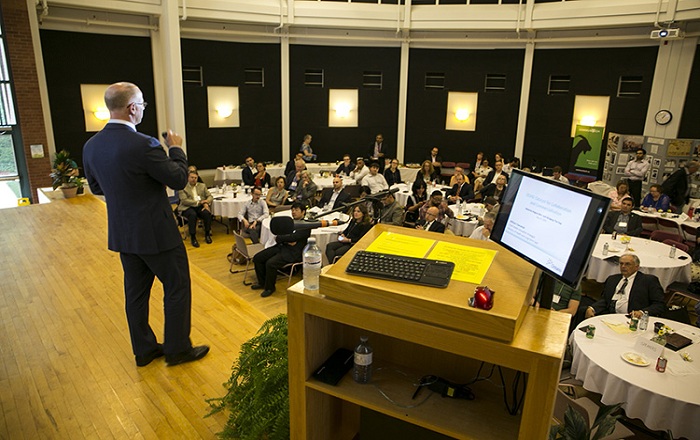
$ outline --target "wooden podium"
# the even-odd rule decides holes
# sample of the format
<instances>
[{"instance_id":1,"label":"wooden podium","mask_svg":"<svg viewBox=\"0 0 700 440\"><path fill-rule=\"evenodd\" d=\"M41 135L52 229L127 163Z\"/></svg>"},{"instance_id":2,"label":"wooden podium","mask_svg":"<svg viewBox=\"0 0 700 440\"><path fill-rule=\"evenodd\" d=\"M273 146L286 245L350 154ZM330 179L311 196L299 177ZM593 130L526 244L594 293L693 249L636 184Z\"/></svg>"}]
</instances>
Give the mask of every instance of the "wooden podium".
<instances>
[{"instance_id":1,"label":"wooden podium","mask_svg":"<svg viewBox=\"0 0 700 440\"><path fill-rule=\"evenodd\" d=\"M528 263L494 243L397 227L377 225L341 259L322 274L319 294L304 292L301 282L288 290L291 439L353 439L360 430L360 406L455 438L474 439L546 439L548 434L570 319L568 314L532 308L527 305L535 289L539 271ZM477 285L453 280L446 289L441 289L349 275L344 271L355 252L367 248L384 231L418 236L470 246L494 249L498 252L482 283L496 291L493 310L485 311L468 307L468 301ZM374 351L374 366L385 371L400 371L413 377L434 374L459 383L467 382L475 372L479 360L529 374L522 415L510 416L506 410L501 392L491 388L475 389L476 401L467 401L431 396L425 403L413 408L396 405L381 395L378 388L410 396L415 388L411 383L384 375L373 385L356 385L349 373L335 387L313 379L312 374L338 347L353 348L361 335L368 336Z\"/></svg>"}]
</instances>

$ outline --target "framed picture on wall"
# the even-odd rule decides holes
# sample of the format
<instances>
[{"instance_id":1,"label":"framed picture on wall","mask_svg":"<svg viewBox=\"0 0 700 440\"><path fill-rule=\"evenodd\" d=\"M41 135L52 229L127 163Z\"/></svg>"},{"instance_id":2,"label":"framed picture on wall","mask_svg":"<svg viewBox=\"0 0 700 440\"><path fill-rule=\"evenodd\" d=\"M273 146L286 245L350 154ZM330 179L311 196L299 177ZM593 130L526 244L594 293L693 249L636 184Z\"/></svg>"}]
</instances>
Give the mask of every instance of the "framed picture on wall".
<instances>
[{"instance_id":1,"label":"framed picture on wall","mask_svg":"<svg viewBox=\"0 0 700 440\"><path fill-rule=\"evenodd\" d=\"M623 175L625 171L625 167L617 167L616 172L617 175Z\"/></svg>"},{"instance_id":2,"label":"framed picture on wall","mask_svg":"<svg viewBox=\"0 0 700 440\"><path fill-rule=\"evenodd\" d=\"M606 181L610 181L611 179L611 173L609 172L605 172L603 175L603 180Z\"/></svg>"},{"instance_id":3,"label":"framed picture on wall","mask_svg":"<svg viewBox=\"0 0 700 440\"><path fill-rule=\"evenodd\" d=\"M643 183L645 184L649 182L650 172L647 172L644 177L643 179Z\"/></svg>"},{"instance_id":4,"label":"framed picture on wall","mask_svg":"<svg viewBox=\"0 0 700 440\"><path fill-rule=\"evenodd\" d=\"M652 181L656 181L658 178L658 169L652 169L651 172L651 177Z\"/></svg>"},{"instance_id":5,"label":"framed picture on wall","mask_svg":"<svg viewBox=\"0 0 700 440\"><path fill-rule=\"evenodd\" d=\"M664 168L668 170L669 169L675 169L676 167L676 161L674 160L668 160L667 162L666 160L665 166Z\"/></svg>"},{"instance_id":6,"label":"framed picture on wall","mask_svg":"<svg viewBox=\"0 0 700 440\"><path fill-rule=\"evenodd\" d=\"M610 162L615 165L617 157L617 153L615 152L611 152L610 157Z\"/></svg>"},{"instance_id":7,"label":"framed picture on wall","mask_svg":"<svg viewBox=\"0 0 700 440\"><path fill-rule=\"evenodd\" d=\"M622 152L635 152L639 149L643 147L644 141L644 136L625 136L623 141L622 148Z\"/></svg>"},{"instance_id":8,"label":"framed picture on wall","mask_svg":"<svg viewBox=\"0 0 700 440\"><path fill-rule=\"evenodd\" d=\"M655 158L653 161L653 167L654 167L658 168L661 167L661 159Z\"/></svg>"},{"instance_id":9,"label":"framed picture on wall","mask_svg":"<svg viewBox=\"0 0 700 440\"><path fill-rule=\"evenodd\" d=\"M647 154L646 159L651 165L653 163L654 157L655 156L648 155Z\"/></svg>"}]
</instances>

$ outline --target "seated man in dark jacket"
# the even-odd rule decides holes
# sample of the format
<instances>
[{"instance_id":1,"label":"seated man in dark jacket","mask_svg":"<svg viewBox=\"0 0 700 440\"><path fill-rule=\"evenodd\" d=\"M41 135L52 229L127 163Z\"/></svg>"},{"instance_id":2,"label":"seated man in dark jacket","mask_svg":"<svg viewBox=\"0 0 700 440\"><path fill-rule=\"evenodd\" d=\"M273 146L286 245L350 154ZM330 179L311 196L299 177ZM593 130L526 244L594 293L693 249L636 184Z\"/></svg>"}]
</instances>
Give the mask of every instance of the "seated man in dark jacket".
<instances>
[{"instance_id":1,"label":"seated man in dark jacket","mask_svg":"<svg viewBox=\"0 0 700 440\"><path fill-rule=\"evenodd\" d=\"M621 206L620 211L610 211L605 220L603 227L603 232L610 234L614 231L618 233L634 236L639 236L642 231L642 221L640 216L632 212L633 205L633 201L630 197L626 197L621 202Z\"/></svg>"},{"instance_id":2,"label":"seated man in dark jacket","mask_svg":"<svg viewBox=\"0 0 700 440\"><path fill-rule=\"evenodd\" d=\"M665 310L664 292L657 277L653 275L648 275L638 271L640 263L639 259L636 255L627 253L621 256L619 260L621 274L608 276L603 289L602 298L586 309L585 318L589 318L596 315L619 313L624 314L628 313L637 318L641 317L644 311L648 312L650 316L660 316Z\"/></svg>"},{"instance_id":3,"label":"seated man in dark jacket","mask_svg":"<svg viewBox=\"0 0 700 440\"><path fill-rule=\"evenodd\" d=\"M302 230L286 230L276 236L276 245L261 251L256 254L253 259L258 282L250 287L253 289L264 289L260 297L268 297L274 293L277 274L277 270L288 264L302 261L302 256L303 250L311 233L311 229L304 229ZM292 206L292 210L300 210L305 213L305 206L299 202L295 202ZM273 233L281 231L275 231L271 222L271 229Z\"/></svg>"}]
</instances>

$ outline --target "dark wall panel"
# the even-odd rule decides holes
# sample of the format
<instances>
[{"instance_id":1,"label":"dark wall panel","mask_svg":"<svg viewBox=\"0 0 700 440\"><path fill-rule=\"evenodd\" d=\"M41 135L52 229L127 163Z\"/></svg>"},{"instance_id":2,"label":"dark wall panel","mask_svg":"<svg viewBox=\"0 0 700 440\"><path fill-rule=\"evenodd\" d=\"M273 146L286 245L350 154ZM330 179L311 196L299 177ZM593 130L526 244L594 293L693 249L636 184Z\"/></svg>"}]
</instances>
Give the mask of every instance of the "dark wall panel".
<instances>
[{"instance_id":1,"label":"dark wall panel","mask_svg":"<svg viewBox=\"0 0 700 440\"><path fill-rule=\"evenodd\" d=\"M700 107L698 104L700 101L700 46L697 46L685 101L679 132L679 138L688 139L686 138L700 139Z\"/></svg>"},{"instance_id":2,"label":"dark wall panel","mask_svg":"<svg viewBox=\"0 0 700 440\"><path fill-rule=\"evenodd\" d=\"M157 128L150 40L146 38L78 33L46 30L41 30L40 35L48 89L54 136L57 150L67 149L82 168L82 146L94 133L85 132L85 126L80 89L80 84L109 84L120 81L134 82L142 90L145 100L150 103L137 130L150 135L157 136Z\"/></svg>"},{"instance_id":3,"label":"dark wall panel","mask_svg":"<svg viewBox=\"0 0 700 440\"><path fill-rule=\"evenodd\" d=\"M384 48L305 46L290 46L290 91L291 113L290 153L294 156L300 147L306 133L313 135L312 146L320 161L331 161L340 160L345 152L353 156L366 155L377 133L382 133L387 144L395 151L396 143L400 52L399 48ZM328 88L355 88L359 90L359 119L357 128L348 128L328 127ZM304 86L306 69L323 69L325 81L324 88ZM383 75L383 89L363 88L363 75L365 71L381 71Z\"/></svg>"},{"instance_id":4,"label":"dark wall panel","mask_svg":"<svg viewBox=\"0 0 700 440\"><path fill-rule=\"evenodd\" d=\"M281 148L281 123L280 46L276 44L237 43L183 39L181 45L183 66L203 67L203 86L184 85L184 91L188 154L191 163L205 169L228 164L241 164L249 154L259 161L280 161L282 157ZM239 87L240 128L208 128L207 86L222 86ZM264 68L264 87L244 84L245 68Z\"/></svg>"},{"instance_id":5,"label":"dark wall panel","mask_svg":"<svg viewBox=\"0 0 700 440\"><path fill-rule=\"evenodd\" d=\"M643 134L644 126L657 55L659 47L631 48L536 50L534 59L524 151L523 166L530 166L534 163L544 166L560 165L567 171L572 146L571 123L576 95L589 95L610 96L606 133L611 132L626 134ZM622 75L641 76L643 79L640 96L617 98L618 81ZM549 75L569 75L571 79L569 93L548 95Z\"/></svg>"}]
</instances>

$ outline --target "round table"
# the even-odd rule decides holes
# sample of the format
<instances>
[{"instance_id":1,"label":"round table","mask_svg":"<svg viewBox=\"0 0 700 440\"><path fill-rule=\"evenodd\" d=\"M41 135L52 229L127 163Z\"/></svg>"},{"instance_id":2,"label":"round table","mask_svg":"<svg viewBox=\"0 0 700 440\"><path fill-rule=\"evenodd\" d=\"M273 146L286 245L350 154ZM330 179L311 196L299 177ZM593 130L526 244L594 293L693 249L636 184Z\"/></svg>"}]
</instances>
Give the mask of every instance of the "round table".
<instances>
[{"instance_id":1,"label":"round table","mask_svg":"<svg viewBox=\"0 0 700 440\"><path fill-rule=\"evenodd\" d=\"M584 388L602 395L601 401L607 405L622 403L628 417L641 419L647 427L654 430L671 430L674 437L686 437L690 439L700 439L700 378L700 329L666 319L651 316L647 331L640 331L624 334L617 333L604 322L617 324L628 322L624 314L596 316L584 321L579 327L591 324L596 326L595 338L589 340L583 332L575 329L570 338L573 354L571 371L577 379L582 381ZM653 333L653 322L663 322L675 331L691 339L693 344L676 352L665 348L664 355L668 361L666 372L661 374L655 370L656 359L649 359L650 365L642 367L629 364L622 359L621 354L633 351L638 338L652 339ZM688 352L695 362L686 362L680 356L680 352Z\"/></svg>"},{"instance_id":2,"label":"round table","mask_svg":"<svg viewBox=\"0 0 700 440\"><path fill-rule=\"evenodd\" d=\"M395 193L395 198L401 206L405 207L409 197L412 193L412 187L413 183L412 181L409 183L401 183L392 185L390 189L398 188L400 190ZM448 186L435 185L430 185L427 190L427 194L429 199L431 193L436 190L440 190L443 194L444 198L446 191L451 188Z\"/></svg>"},{"instance_id":3,"label":"round table","mask_svg":"<svg viewBox=\"0 0 700 440\"><path fill-rule=\"evenodd\" d=\"M675 258L670 258L669 254L671 247L663 243L632 236L631 241L627 247L620 242L620 236L614 241L610 234L601 234L597 241L589 262L586 277L602 283L611 275L619 274L619 265L617 261L612 261L605 260L614 257L618 257L627 252L637 255L640 260L640 272L657 276L664 289L674 281L689 283L691 279L691 266L692 260L687 253L677 249ZM609 243L609 252L607 256L603 256L603 247L605 243Z\"/></svg>"},{"instance_id":4,"label":"round table","mask_svg":"<svg viewBox=\"0 0 700 440\"><path fill-rule=\"evenodd\" d=\"M483 204L473 203L462 205L462 214L459 213L461 205L455 204L449 206L455 216L449 223L449 229L456 235L467 237L469 237L478 226L479 224L478 219L474 217L477 216L482 215Z\"/></svg>"}]
</instances>

